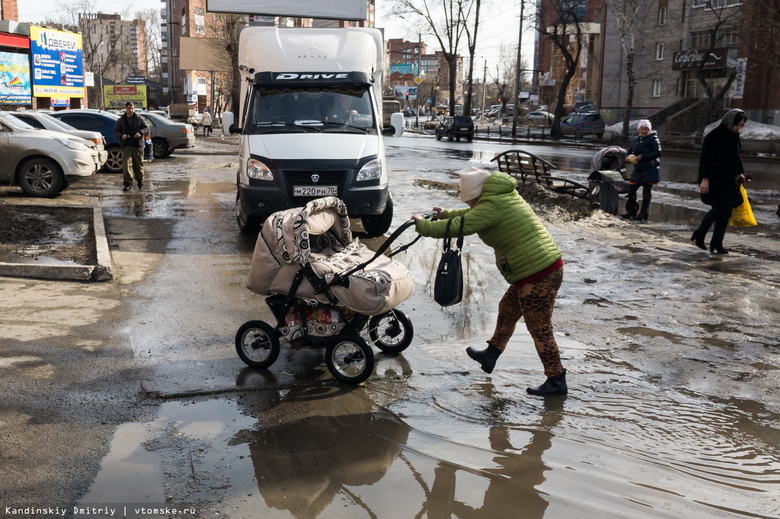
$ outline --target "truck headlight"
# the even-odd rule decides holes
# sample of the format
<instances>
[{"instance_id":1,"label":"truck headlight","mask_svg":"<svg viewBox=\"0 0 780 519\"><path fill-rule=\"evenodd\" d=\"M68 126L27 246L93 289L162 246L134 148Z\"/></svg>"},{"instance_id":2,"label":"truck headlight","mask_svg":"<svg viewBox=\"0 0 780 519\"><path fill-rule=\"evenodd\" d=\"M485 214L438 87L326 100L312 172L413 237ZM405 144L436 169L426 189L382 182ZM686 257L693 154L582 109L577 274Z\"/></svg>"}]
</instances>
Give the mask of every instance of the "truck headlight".
<instances>
[{"instance_id":1,"label":"truck headlight","mask_svg":"<svg viewBox=\"0 0 780 519\"><path fill-rule=\"evenodd\" d=\"M374 159L365 164L360 170L356 178L357 181L361 181L377 179L381 177L382 168L380 159Z\"/></svg>"},{"instance_id":2,"label":"truck headlight","mask_svg":"<svg viewBox=\"0 0 780 519\"><path fill-rule=\"evenodd\" d=\"M247 174L249 178L257 179L261 180L272 181L274 177L272 172L263 162L256 159L249 159L247 163Z\"/></svg>"}]
</instances>

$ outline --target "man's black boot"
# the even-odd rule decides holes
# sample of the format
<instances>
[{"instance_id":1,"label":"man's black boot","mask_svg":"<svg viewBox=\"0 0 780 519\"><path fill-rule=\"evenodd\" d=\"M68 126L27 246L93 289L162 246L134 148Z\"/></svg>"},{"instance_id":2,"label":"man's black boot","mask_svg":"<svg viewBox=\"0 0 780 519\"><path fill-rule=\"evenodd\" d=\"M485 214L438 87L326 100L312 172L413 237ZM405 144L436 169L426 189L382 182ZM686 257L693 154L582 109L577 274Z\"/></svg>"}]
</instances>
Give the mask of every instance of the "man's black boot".
<instances>
[{"instance_id":1,"label":"man's black boot","mask_svg":"<svg viewBox=\"0 0 780 519\"><path fill-rule=\"evenodd\" d=\"M487 348L483 350L478 350L472 347L468 347L466 351L470 358L480 363L482 370L489 374L492 373L498 358L504 351L496 349L492 344L488 344Z\"/></svg>"},{"instance_id":2,"label":"man's black boot","mask_svg":"<svg viewBox=\"0 0 780 519\"><path fill-rule=\"evenodd\" d=\"M566 370L564 369L562 373L553 377L548 377L546 381L542 385L535 388L528 387L526 392L532 395L543 396L566 395L568 392L565 376L566 376Z\"/></svg>"}]
</instances>

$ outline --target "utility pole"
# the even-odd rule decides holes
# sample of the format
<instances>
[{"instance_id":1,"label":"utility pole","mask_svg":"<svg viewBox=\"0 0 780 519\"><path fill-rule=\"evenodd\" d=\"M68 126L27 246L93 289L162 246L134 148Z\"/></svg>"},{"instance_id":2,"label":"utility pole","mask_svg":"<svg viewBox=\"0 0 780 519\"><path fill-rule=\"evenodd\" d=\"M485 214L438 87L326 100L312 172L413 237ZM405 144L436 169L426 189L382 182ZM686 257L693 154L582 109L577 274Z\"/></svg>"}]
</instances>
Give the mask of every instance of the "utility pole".
<instances>
[{"instance_id":1,"label":"utility pole","mask_svg":"<svg viewBox=\"0 0 780 519\"><path fill-rule=\"evenodd\" d=\"M521 9L520 18L520 24L517 53L516 74L515 82L514 101L514 111L512 129L512 136L516 138L516 131L519 115L519 103L518 103L520 84L520 79L522 70L521 67L521 56L523 24L524 4L524 0L521 0L520 5Z\"/></svg>"},{"instance_id":2,"label":"utility pole","mask_svg":"<svg viewBox=\"0 0 780 519\"><path fill-rule=\"evenodd\" d=\"M486 91L486 78L487 66L487 62L485 59L484 63L483 80L482 104L482 117L486 116L485 115L485 111Z\"/></svg>"},{"instance_id":3,"label":"utility pole","mask_svg":"<svg viewBox=\"0 0 780 519\"><path fill-rule=\"evenodd\" d=\"M419 128L419 116L420 94L420 89L421 81L419 82L415 81L417 94L415 114L415 128ZM418 57L417 62L417 78L421 78L422 73L421 68L421 58L422 54L421 39L421 33L418 32L418 46L417 51Z\"/></svg>"}]
</instances>

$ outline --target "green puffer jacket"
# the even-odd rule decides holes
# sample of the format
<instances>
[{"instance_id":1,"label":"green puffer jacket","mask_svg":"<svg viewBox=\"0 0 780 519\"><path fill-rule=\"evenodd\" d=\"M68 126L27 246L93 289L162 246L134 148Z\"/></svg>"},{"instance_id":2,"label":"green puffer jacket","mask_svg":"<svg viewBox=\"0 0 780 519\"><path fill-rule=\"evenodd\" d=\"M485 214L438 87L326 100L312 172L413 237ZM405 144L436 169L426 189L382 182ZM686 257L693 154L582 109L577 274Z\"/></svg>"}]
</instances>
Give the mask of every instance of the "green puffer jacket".
<instances>
[{"instance_id":1,"label":"green puffer jacket","mask_svg":"<svg viewBox=\"0 0 780 519\"><path fill-rule=\"evenodd\" d=\"M508 283L513 284L545 269L561 258L561 252L548 232L530 206L518 193L516 179L504 173L496 172L486 179L480 198L474 208L451 210L445 210L440 221L419 220L416 225L417 232L425 237L443 238L448 218L458 217L451 223L450 236L457 236L460 224L460 216L464 215L464 235L477 234L484 243L494 249L497 266Z\"/></svg>"}]
</instances>

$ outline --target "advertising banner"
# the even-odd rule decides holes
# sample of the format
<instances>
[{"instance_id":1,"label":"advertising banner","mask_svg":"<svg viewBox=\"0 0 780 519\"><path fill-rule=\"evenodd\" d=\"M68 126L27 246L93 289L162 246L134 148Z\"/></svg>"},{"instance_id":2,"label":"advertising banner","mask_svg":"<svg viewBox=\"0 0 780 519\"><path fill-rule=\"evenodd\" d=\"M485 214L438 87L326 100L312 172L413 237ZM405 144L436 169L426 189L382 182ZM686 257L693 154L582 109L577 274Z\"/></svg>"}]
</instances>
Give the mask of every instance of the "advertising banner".
<instances>
[{"instance_id":1,"label":"advertising banner","mask_svg":"<svg viewBox=\"0 0 780 519\"><path fill-rule=\"evenodd\" d=\"M672 70L694 70L700 67L703 69L715 69L726 67L727 48L716 48L711 51L703 49L692 49L674 52L672 64Z\"/></svg>"},{"instance_id":2,"label":"advertising banner","mask_svg":"<svg viewBox=\"0 0 780 519\"><path fill-rule=\"evenodd\" d=\"M286 0L207 0L207 11L245 14L316 18L339 20L350 20L361 21L366 19L368 15L368 9L366 0L297 0L293 2Z\"/></svg>"},{"instance_id":3,"label":"advertising banner","mask_svg":"<svg viewBox=\"0 0 780 519\"><path fill-rule=\"evenodd\" d=\"M733 86L733 99L742 99L744 96L744 91L746 75L746 70L747 58L738 58L736 61L737 64L736 69L736 75L735 80Z\"/></svg>"},{"instance_id":4,"label":"advertising banner","mask_svg":"<svg viewBox=\"0 0 780 519\"><path fill-rule=\"evenodd\" d=\"M29 56L25 54L18 54L14 53L0 52L0 104L12 104L16 105L31 104L31 94L30 73Z\"/></svg>"},{"instance_id":5,"label":"advertising banner","mask_svg":"<svg viewBox=\"0 0 780 519\"><path fill-rule=\"evenodd\" d=\"M35 26L30 26L30 34L33 76L32 81L33 95L37 97L84 97L84 78L82 40L80 34L66 32Z\"/></svg>"},{"instance_id":6,"label":"advertising banner","mask_svg":"<svg viewBox=\"0 0 780 519\"><path fill-rule=\"evenodd\" d=\"M117 109L124 110L126 102L130 101L134 104L136 108L146 108L147 104L147 85L103 85L104 95L104 101L106 109Z\"/></svg>"}]
</instances>

